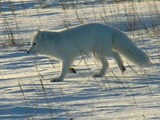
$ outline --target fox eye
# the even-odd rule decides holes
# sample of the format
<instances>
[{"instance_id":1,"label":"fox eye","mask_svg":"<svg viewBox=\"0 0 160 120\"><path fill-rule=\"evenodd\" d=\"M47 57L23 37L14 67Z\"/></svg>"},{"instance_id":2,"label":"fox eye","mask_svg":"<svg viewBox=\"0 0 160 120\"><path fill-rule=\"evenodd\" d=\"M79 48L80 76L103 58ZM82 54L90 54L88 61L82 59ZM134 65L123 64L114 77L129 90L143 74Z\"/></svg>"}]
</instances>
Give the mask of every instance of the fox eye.
<instances>
[{"instance_id":1,"label":"fox eye","mask_svg":"<svg viewBox=\"0 0 160 120\"><path fill-rule=\"evenodd\" d=\"M33 43L33 45L36 45L36 43Z\"/></svg>"}]
</instances>

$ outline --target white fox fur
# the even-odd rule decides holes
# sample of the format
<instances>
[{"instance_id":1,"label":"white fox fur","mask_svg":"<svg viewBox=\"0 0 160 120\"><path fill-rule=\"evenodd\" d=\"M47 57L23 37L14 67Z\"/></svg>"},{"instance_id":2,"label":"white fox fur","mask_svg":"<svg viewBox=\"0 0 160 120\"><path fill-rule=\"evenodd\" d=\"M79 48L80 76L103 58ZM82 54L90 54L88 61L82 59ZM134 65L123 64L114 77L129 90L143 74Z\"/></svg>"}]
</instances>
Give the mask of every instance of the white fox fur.
<instances>
[{"instance_id":1,"label":"white fox fur","mask_svg":"<svg viewBox=\"0 0 160 120\"><path fill-rule=\"evenodd\" d=\"M44 30L35 32L28 53L35 53L44 55L53 56L58 59L62 60L62 68L60 76L50 81L54 82L59 81L63 81L63 80L76 57L81 55L84 53L94 53L94 54L102 64L102 68L98 74L94 75L94 77L99 77L104 75L108 67L108 63L106 59L106 57L114 57L117 62L118 66L123 73L125 70L122 60L119 54L121 54L134 63L141 66L147 66L150 64L148 56L132 42L130 38L125 35L124 33L117 29L113 27L101 24L95 23L90 23L92 24L87 24L79 26L73 28L60 31L50 31Z\"/></svg>"}]
</instances>

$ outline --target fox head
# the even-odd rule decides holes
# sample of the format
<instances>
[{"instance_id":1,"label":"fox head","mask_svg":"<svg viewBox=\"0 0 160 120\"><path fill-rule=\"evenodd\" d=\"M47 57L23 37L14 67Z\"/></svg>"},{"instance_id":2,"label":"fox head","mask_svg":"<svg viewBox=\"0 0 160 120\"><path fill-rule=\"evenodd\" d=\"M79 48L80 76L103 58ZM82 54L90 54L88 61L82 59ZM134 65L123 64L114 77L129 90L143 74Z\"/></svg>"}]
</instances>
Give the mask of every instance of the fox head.
<instances>
[{"instance_id":1,"label":"fox head","mask_svg":"<svg viewBox=\"0 0 160 120\"><path fill-rule=\"evenodd\" d=\"M42 44L43 38L42 32L40 30L36 30L36 31L33 36L32 39L31 44L27 52L28 53L35 53L40 54L40 52L42 48L40 50L40 44Z\"/></svg>"}]
</instances>

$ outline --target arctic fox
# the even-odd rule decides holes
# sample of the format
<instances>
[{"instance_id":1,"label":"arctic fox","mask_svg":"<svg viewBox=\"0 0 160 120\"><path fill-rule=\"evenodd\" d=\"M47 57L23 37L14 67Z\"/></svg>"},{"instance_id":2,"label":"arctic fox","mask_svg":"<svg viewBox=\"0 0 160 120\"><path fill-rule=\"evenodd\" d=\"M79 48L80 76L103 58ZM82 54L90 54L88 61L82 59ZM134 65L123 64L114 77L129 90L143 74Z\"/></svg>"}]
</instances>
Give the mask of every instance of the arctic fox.
<instances>
[{"instance_id":1,"label":"arctic fox","mask_svg":"<svg viewBox=\"0 0 160 120\"><path fill-rule=\"evenodd\" d=\"M108 67L108 63L106 59L106 57L113 57L116 61L121 71L124 72L125 70L120 54L124 56L131 61L136 64L140 66L149 66L150 62L148 56L132 42L130 38L125 35L124 33L117 29L113 27L106 25L95 23L89 23L91 24L86 24L60 31L55 31L39 30L34 33L32 42L30 47L27 53L35 53L45 55L52 56L61 60L62 60L62 66L60 76L50 81L53 82L63 81L69 69L76 57L77 57L83 54L89 53L93 53L95 57L99 60L102 65L102 67L99 73L93 76L96 77L100 77L104 75Z\"/></svg>"}]
</instances>

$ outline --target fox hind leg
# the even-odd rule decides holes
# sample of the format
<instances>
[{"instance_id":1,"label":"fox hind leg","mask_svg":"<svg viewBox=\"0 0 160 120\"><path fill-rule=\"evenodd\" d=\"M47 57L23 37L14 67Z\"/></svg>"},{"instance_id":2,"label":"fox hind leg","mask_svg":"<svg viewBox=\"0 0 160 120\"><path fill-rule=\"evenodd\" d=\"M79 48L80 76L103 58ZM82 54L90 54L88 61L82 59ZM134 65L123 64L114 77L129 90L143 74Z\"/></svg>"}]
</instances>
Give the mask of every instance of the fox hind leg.
<instances>
[{"instance_id":1,"label":"fox hind leg","mask_svg":"<svg viewBox=\"0 0 160 120\"><path fill-rule=\"evenodd\" d=\"M122 72L123 74L126 70L126 69L123 64L123 62L120 56L117 52L113 52L113 56L111 57L114 57L117 63L119 68Z\"/></svg>"},{"instance_id":2,"label":"fox hind leg","mask_svg":"<svg viewBox=\"0 0 160 120\"><path fill-rule=\"evenodd\" d=\"M107 59L106 61L106 57L103 55L96 54L95 56L101 63L102 67L99 73L92 76L95 77L100 77L104 76L107 70L109 65Z\"/></svg>"}]
</instances>

